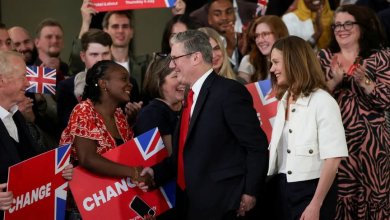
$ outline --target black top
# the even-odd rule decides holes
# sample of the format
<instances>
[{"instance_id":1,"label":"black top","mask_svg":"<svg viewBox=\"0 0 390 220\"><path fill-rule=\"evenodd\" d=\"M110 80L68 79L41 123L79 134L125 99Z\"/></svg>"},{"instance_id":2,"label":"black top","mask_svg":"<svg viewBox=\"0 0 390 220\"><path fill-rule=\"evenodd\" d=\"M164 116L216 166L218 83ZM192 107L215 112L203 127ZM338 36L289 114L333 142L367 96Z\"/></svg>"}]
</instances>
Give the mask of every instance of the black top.
<instances>
[{"instance_id":1,"label":"black top","mask_svg":"<svg viewBox=\"0 0 390 220\"><path fill-rule=\"evenodd\" d=\"M180 112L173 111L167 104L159 100L154 99L148 105L141 109L135 126L133 130L136 137L154 128L158 127L159 131L161 135L168 135L173 134L177 124Z\"/></svg>"},{"instance_id":2,"label":"black top","mask_svg":"<svg viewBox=\"0 0 390 220\"><path fill-rule=\"evenodd\" d=\"M124 144L124 142L122 138L119 139L115 138L114 139L115 141L117 146L119 146L123 144Z\"/></svg>"}]
</instances>

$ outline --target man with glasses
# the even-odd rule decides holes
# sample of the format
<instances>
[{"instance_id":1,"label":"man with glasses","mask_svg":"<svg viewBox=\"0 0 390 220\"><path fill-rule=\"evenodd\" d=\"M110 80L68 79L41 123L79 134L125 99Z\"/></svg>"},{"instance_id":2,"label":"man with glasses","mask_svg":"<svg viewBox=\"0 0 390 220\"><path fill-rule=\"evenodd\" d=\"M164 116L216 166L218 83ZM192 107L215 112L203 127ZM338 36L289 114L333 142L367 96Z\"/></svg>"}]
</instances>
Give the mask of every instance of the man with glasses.
<instances>
[{"instance_id":1,"label":"man with glasses","mask_svg":"<svg viewBox=\"0 0 390 220\"><path fill-rule=\"evenodd\" d=\"M176 206L178 210L179 219L197 220L201 219L224 220L236 219L238 215L242 216L256 204L256 200L264 189L268 163L267 137L261 128L253 104L252 97L246 88L238 82L219 76L212 70L212 59L213 55L208 36L204 33L196 30L190 30L174 35L171 55L172 59L170 65L177 73L177 79L179 83L190 87L178 127L173 136L172 155L153 167L144 169L141 175L148 173L153 177L157 185L160 186L177 177L177 183ZM144 191L152 190L152 186L147 186L143 183L137 184Z\"/></svg>"}]
</instances>

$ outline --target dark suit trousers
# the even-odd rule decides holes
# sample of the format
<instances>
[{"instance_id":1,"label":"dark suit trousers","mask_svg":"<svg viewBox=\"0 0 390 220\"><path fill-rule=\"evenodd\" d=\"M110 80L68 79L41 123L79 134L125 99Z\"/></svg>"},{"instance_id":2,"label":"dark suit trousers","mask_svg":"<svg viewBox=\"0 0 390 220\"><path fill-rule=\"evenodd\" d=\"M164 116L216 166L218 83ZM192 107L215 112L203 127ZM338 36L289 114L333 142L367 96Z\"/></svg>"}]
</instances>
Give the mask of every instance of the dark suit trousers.
<instances>
[{"instance_id":1,"label":"dark suit trousers","mask_svg":"<svg viewBox=\"0 0 390 220\"><path fill-rule=\"evenodd\" d=\"M319 179L288 183L287 179L285 174L278 174L272 180L275 184L275 191L274 191L276 199L273 204L276 205L277 212L282 216L274 219L287 220L299 220L306 208L310 203L313 197L318 185ZM323 202L320 212L320 220L333 220L335 216L338 189L337 186L337 177L336 177L328 193Z\"/></svg>"}]
</instances>

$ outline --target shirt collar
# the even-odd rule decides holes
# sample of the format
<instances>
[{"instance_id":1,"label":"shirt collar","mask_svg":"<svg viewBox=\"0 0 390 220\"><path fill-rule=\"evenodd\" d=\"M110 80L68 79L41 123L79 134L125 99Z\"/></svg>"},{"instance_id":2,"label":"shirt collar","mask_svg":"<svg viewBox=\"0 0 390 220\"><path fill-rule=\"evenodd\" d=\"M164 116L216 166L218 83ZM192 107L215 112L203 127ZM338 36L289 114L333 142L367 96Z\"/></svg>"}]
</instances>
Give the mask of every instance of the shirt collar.
<instances>
[{"instance_id":1,"label":"shirt collar","mask_svg":"<svg viewBox=\"0 0 390 220\"><path fill-rule=\"evenodd\" d=\"M0 116L1 120L2 120L10 115L11 115L11 117L18 111L18 107L17 105L13 105L15 106L11 107L10 112L5 109L1 106L0 107Z\"/></svg>"},{"instance_id":2,"label":"shirt collar","mask_svg":"<svg viewBox=\"0 0 390 220\"><path fill-rule=\"evenodd\" d=\"M212 68L209 70L201 77L194 83L191 89L193 90L194 94L199 94L199 93L204 82L208 76L212 73L213 69Z\"/></svg>"},{"instance_id":3,"label":"shirt collar","mask_svg":"<svg viewBox=\"0 0 390 220\"><path fill-rule=\"evenodd\" d=\"M308 106L309 102L311 98L312 93L310 93L308 97L303 96L303 94L300 95L296 102L296 104L307 106ZM284 106L286 106L288 95L288 91L286 91L282 98L282 100L281 100Z\"/></svg>"}]
</instances>

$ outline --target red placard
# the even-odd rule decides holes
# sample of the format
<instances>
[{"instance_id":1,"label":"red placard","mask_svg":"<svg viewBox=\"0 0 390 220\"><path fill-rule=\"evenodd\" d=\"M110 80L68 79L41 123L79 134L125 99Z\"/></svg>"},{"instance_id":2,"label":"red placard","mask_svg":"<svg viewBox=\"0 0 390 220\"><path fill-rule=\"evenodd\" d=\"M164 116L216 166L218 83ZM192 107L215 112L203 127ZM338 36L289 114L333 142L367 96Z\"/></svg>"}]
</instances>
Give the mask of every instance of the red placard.
<instances>
[{"instance_id":1,"label":"red placard","mask_svg":"<svg viewBox=\"0 0 390 220\"><path fill-rule=\"evenodd\" d=\"M266 134L269 142L271 140L272 130L275 117L276 117L278 101L275 96L275 92L272 90L271 81L268 79L261 81L246 85L247 88L251 94L253 99L254 105L255 110L256 108L258 119L259 117L260 123L262 128Z\"/></svg>"},{"instance_id":2,"label":"red placard","mask_svg":"<svg viewBox=\"0 0 390 220\"><path fill-rule=\"evenodd\" d=\"M109 219L110 220L129 220L142 219L144 215L149 214L156 216L168 210L174 206L175 198L175 191L176 183L173 181L165 186L161 187L157 190L147 193L142 192L138 187L130 181L130 178L110 178L98 176L90 173L78 166L75 170L73 179L70 183L70 187L83 219L84 220ZM149 167L159 162L168 156L157 128L156 128L124 144L102 155L112 161L126 165L133 166L143 165L145 167Z\"/></svg>"},{"instance_id":3,"label":"red placard","mask_svg":"<svg viewBox=\"0 0 390 220\"><path fill-rule=\"evenodd\" d=\"M9 169L8 186L7 190L13 192L14 199L11 208L5 212L4 220L20 220L24 219L35 220L49 219L64 220L68 182L62 177L62 170L69 164L70 148L70 144L62 147L55 149L10 167Z\"/></svg>"},{"instance_id":4,"label":"red placard","mask_svg":"<svg viewBox=\"0 0 390 220\"><path fill-rule=\"evenodd\" d=\"M176 0L93 0L94 7L97 11L101 12L105 11L124 10L138 9L155 8L161 8L174 7L174 2L175 4Z\"/></svg>"}]
</instances>

